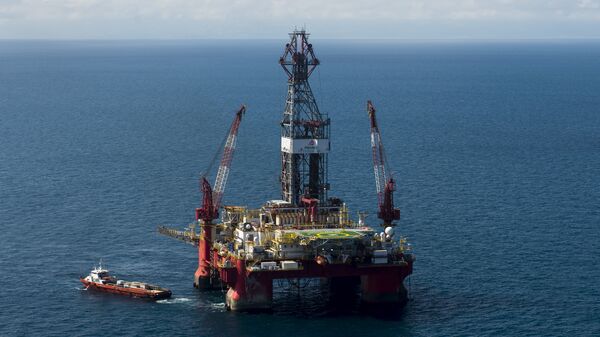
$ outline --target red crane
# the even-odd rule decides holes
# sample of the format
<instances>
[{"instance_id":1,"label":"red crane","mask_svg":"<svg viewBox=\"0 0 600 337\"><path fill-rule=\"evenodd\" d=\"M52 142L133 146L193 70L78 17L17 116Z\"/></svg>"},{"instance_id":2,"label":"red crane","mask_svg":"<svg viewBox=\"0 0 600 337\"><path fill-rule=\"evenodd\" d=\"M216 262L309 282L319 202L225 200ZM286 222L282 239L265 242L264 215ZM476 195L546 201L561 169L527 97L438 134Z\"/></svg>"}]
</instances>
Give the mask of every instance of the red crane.
<instances>
[{"instance_id":1,"label":"red crane","mask_svg":"<svg viewBox=\"0 0 600 337\"><path fill-rule=\"evenodd\" d=\"M236 146L237 136L242 117L247 107L243 104L237 112L228 132L223 151L222 157L215 181L214 190L205 176L212 166L216 158L215 156L204 173L201 178L201 188L203 196L202 207L196 209L196 220L202 220L207 224L218 217L218 213L227 181L231 163Z\"/></svg>"},{"instance_id":2,"label":"red crane","mask_svg":"<svg viewBox=\"0 0 600 337\"><path fill-rule=\"evenodd\" d=\"M387 160L376 118L375 109L371 101L367 101L367 110L370 118L371 130L371 143L377 194L378 196L378 218L382 219L385 226L393 226L393 220L400 220L400 209L394 208L393 195L395 188L395 182L387 166Z\"/></svg>"},{"instance_id":3,"label":"red crane","mask_svg":"<svg viewBox=\"0 0 600 337\"><path fill-rule=\"evenodd\" d=\"M237 112L226 137L221 145L223 149L223 154L214 185L214 191L206 178L220 151L216 152L208 167L201 177L201 188L203 196L202 207L196 209L196 220L203 220L201 226L202 230L198 246L199 265L194 277L194 286L200 289L212 289L218 286L210 261L212 260L213 226L212 221L218 217L222 198L236 145L237 135L242 117L245 112L246 108L243 104Z\"/></svg>"}]
</instances>

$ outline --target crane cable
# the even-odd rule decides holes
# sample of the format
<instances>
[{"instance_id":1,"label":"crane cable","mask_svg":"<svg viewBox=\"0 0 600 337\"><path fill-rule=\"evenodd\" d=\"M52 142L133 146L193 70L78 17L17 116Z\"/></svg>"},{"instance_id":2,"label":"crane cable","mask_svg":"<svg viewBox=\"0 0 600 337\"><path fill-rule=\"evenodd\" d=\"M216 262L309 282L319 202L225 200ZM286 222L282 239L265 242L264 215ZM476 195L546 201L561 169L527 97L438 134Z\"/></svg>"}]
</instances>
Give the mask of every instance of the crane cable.
<instances>
[{"instance_id":1,"label":"crane cable","mask_svg":"<svg viewBox=\"0 0 600 337\"><path fill-rule=\"evenodd\" d=\"M217 159L223 150L226 142L229 136L231 129L231 127L230 127L224 138L222 140L219 146L215 152L211 160L204 171L200 173L200 178L205 178L212 168Z\"/></svg>"}]
</instances>

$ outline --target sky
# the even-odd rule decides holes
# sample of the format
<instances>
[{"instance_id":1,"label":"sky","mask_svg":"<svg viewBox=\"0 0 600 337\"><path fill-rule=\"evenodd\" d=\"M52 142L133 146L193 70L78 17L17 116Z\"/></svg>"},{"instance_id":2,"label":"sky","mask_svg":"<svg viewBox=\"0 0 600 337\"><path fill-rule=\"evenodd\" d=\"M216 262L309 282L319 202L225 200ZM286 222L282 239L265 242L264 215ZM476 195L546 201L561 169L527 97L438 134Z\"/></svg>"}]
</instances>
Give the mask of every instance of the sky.
<instances>
[{"instance_id":1,"label":"sky","mask_svg":"<svg viewBox=\"0 0 600 337\"><path fill-rule=\"evenodd\" d=\"M0 39L146 39L231 38L278 38L295 27L304 27L319 38L450 39L507 39L600 38L600 0L422 0L180 0L0 0Z\"/></svg>"}]
</instances>

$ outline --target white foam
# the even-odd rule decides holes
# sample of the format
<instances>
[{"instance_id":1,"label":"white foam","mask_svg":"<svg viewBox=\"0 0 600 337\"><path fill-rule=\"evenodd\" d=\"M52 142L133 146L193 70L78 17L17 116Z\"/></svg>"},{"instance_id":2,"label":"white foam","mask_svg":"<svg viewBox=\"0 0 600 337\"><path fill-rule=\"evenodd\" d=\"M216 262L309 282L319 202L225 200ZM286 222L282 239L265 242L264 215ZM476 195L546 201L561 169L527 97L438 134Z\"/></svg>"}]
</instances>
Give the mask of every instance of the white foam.
<instances>
[{"instance_id":1,"label":"white foam","mask_svg":"<svg viewBox=\"0 0 600 337\"><path fill-rule=\"evenodd\" d=\"M165 299L156 301L156 303L165 304L174 304L190 302L192 300L188 298L173 298L171 299Z\"/></svg>"}]
</instances>

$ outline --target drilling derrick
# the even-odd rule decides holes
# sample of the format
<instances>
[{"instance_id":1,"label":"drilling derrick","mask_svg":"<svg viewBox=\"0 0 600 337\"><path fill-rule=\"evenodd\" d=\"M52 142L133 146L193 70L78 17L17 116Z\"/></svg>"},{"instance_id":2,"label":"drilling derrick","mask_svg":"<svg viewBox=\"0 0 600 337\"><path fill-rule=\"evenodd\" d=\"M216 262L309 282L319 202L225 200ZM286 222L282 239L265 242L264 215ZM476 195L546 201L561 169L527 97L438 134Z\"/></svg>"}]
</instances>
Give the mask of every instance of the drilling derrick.
<instances>
[{"instance_id":1,"label":"drilling derrick","mask_svg":"<svg viewBox=\"0 0 600 337\"><path fill-rule=\"evenodd\" d=\"M282 186L282 199L294 205L300 205L302 197L319 200L323 204L326 200L329 187L327 180L327 154L330 148L329 139L329 127L330 121L326 114L320 112L312 92L308 79L320 62L315 56L312 46L308 41L309 34L302 30L290 33L290 42L286 44L284 53L279 62L284 70L288 77L288 90L283 119L281 123L281 156L282 168L280 177Z\"/></svg>"}]
</instances>

